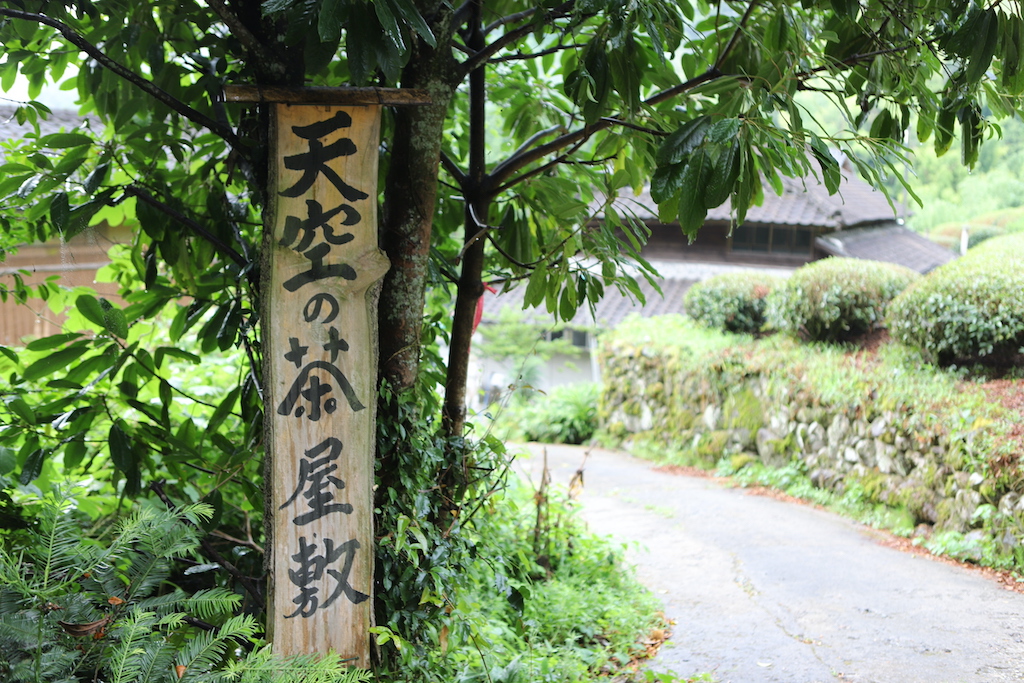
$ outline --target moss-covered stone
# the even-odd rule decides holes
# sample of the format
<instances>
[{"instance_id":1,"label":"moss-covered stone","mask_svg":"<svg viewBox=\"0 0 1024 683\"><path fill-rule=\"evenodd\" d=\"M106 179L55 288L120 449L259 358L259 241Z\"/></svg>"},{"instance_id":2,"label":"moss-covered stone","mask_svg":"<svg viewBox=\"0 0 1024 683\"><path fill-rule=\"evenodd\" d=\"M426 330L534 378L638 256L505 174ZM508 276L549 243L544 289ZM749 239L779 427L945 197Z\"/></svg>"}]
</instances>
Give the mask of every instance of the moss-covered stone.
<instances>
[{"instance_id":1,"label":"moss-covered stone","mask_svg":"<svg viewBox=\"0 0 1024 683\"><path fill-rule=\"evenodd\" d=\"M749 453L743 452L734 455L729 458L730 467L733 472L737 472L749 465L758 461L757 458Z\"/></svg>"},{"instance_id":2,"label":"moss-covered stone","mask_svg":"<svg viewBox=\"0 0 1024 683\"><path fill-rule=\"evenodd\" d=\"M724 455L725 448L729 443L731 436L731 432L727 430L715 430L704 435L698 445L696 450L698 455L703 459L714 462Z\"/></svg>"},{"instance_id":3,"label":"moss-covered stone","mask_svg":"<svg viewBox=\"0 0 1024 683\"><path fill-rule=\"evenodd\" d=\"M748 386L731 392L726 397L723 405L722 418L722 423L725 429L746 429L755 434L765 423L763 407L759 399Z\"/></svg>"}]
</instances>

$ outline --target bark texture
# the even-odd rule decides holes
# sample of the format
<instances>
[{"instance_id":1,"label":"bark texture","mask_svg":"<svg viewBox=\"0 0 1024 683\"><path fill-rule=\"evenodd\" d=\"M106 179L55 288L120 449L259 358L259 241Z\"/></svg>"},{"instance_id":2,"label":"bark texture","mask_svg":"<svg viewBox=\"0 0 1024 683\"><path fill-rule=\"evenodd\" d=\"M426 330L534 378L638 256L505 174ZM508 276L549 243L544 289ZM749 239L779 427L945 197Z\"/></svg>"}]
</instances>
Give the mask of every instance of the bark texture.
<instances>
[{"instance_id":1,"label":"bark texture","mask_svg":"<svg viewBox=\"0 0 1024 683\"><path fill-rule=\"evenodd\" d=\"M403 107L396 110L390 164L385 183L385 199L380 226L380 243L391 262L391 268L384 280L379 309L380 337L380 373L397 392L405 391L415 384L419 366L420 340L442 136L448 108L454 89L452 82L454 63L450 51L443 48L440 39L436 50L424 45L412 57L402 76L402 87L424 89L430 94L433 104L419 107Z\"/></svg>"}]
</instances>

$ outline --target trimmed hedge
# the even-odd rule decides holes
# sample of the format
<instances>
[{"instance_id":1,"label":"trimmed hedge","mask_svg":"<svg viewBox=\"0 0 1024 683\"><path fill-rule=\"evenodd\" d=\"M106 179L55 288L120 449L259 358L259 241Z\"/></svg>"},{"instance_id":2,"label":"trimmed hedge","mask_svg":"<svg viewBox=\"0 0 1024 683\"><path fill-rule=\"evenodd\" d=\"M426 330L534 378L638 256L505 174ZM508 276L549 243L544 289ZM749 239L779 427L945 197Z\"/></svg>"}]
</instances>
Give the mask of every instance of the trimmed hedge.
<instances>
[{"instance_id":1,"label":"trimmed hedge","mask_svg":"<svg viewBox=\"0 0 1024 683\"><path fill-rule=\"evenodd\" d=\"M750 272L720 274L693 285L684 295L684 306L687 314L705 326L730 332L754 334L760 332L765 322L765 297L782 282L782 278L762 273Z\"/></svg>"},{"instance_id":2,"label":"trimmed hedge","mask_svg":"<svg viewBox=\"0 0 1024 683\"><path fill-rule=\"evenodd\" d=\"M786 282L775 289L767 298L766 318L769 326L779 331L798 336L810 341L845 341L871 330L883 321L886 308L891 300L913 282L920 278L919 274L907 268L893 264L859 259L832 257L808 264L796 270Z\"/></svg>"},{"instance_id":3,"label":"trimmed hedge","mask_svg":"<svg viewBox=\"0 0 1024 683\"><path fill-rule=\"evenodd\" d=\"M945 365L957 360L1011 361L1024 343L1024 236L1017 234L989 239L963 257L936 269L893 301L888 314L888 323L892 336L902 342L920 349L933 360Z\"/></svg>"}]
</instances>

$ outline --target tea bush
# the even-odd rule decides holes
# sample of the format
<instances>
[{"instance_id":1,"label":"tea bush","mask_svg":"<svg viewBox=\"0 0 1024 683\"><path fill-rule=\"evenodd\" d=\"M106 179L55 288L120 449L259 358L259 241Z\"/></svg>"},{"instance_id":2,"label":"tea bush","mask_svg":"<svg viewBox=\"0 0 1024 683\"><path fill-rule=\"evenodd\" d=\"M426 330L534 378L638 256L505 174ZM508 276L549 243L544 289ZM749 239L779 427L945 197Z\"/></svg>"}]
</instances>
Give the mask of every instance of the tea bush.
<instances>
[{"instance_id":1,"label":"tea bush","mask_svg":"<svg viewBox=\"0 0 1024 683\"><path fill-rule=\"evenodd\" d=\"M693 285L684 296L684 308L692 318L709 327L737 333L758 333L764 325L765 297L782 282L781 278L761 273L741 272L718 275Z\"/></svg>"},{"instance_id":2,"label":"tea bush","mask_svg":"<svg viewBox=\"0 0 1024 683\"><path fill-rule=\"evenodd\" d=\"M833 257L811 263L800 268L784 283L771 292L767 298L766 318L768 326L782 332L799 336L810 341L845 341L871 330L881 324L888 304L898 294L921 276L907 268L893 264L858 259Z\"/></svg>"},{"instance_id":3,"label":"tea bush","mask_svg":"<svg viewBox=\"0 0 1024 683\"><path fill-rule=\"evenodd\" d=\"M889 309L888 324L892 335L902 342L920 349L934 360L946 365L958 359L1010 360L1024 344L1024 270L1020 265L1024 252L1024 234L1015 234L988 240L959 259L938 268L895 299Z\"/></svg>"}]
</instances>

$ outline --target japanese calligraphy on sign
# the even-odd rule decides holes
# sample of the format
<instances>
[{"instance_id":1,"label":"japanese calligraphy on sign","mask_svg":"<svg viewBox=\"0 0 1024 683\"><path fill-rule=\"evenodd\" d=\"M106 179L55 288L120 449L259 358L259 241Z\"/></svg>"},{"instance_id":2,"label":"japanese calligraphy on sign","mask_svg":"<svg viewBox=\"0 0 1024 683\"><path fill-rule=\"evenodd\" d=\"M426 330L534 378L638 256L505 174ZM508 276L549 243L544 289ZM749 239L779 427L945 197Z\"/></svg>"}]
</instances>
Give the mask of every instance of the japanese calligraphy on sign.
<instances>
[{"instance_id":1,"label":"japanese calligraphy on sign","mask_svg":"<svg viewBox=\"0 0 1024 683\"><path fill-rule=\"evenodd\" d=\"M269 256L269 272L263 277L271 301L264 313L268 439L272 468L273 539L270 632L275 651L285 654L334 651L367 666L373 569L372 490L376 378L375 297L388 263L376 245L376 186L380 108L274 104L275 154L273 224L263 247Z\"/></svg>"}]
</instances>

